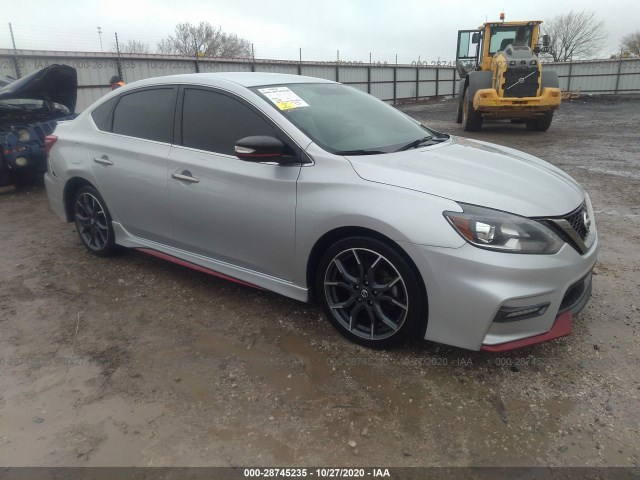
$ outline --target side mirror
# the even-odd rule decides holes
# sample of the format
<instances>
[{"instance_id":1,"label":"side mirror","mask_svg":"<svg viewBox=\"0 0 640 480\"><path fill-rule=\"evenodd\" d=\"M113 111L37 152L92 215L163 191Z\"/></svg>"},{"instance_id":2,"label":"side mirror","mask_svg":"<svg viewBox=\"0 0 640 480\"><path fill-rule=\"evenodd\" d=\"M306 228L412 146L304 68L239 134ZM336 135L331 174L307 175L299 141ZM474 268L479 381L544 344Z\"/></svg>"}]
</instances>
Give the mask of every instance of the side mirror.
<instances>
[{"instance_id":1,"label":"side mirror","mask_svg":"<svg viewBox=\"0 0 640 480\"><path fill-rule=\"evenodd\" d=\"M545 34L545 35L542 36L542 43L543 47L549 47L551 42L551 40L550 35Z\"/></svg>"},{"instance_id":2,"label":"side mirror","mask_svg":"<svg viewBox=\"0 0 640 480\"><path fill-rule=\"evenodd\" d=\"M478 44L480 40L480 34L479 32L475 32L472 34L472 38L471 42L474 44Z\"/></svg>"},{"instance_id":3,"label":"side mirror","mask_svg":"<svg viewBox=\"0 0 640 480\"><path fill-rule=\"evenodd\" d=\"M249 136L236 141L234 151L236 156L241 160L253 162L272 162L281 163L284 152L284 144L279 140L273 137L267 136Z\"/></svg>"}]
</instances>

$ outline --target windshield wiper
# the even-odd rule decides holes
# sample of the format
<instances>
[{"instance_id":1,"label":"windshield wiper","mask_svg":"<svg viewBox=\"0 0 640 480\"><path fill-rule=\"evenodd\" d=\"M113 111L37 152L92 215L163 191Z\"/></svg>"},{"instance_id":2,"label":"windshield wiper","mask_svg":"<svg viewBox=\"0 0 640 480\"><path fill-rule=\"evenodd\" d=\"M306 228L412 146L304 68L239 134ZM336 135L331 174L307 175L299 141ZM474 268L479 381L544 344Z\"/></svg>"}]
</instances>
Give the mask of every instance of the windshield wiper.
<instances>
[{"instance_id":1,"label":"windshield wiper","mask_svg":"<svg viewBox=\"0 0 640 480\"><path fill-rule=\"evenodd\" d=\"M448 139L448 136L439 136L435 137L430 135L418 139L407 144L394 151L398 152L408 150L413 148L417 148L429 142L434 143L439 143L444 141Z\"/></svg>"},{"instance_id":2,"label":"windshield wiper","mask_svg":"<svg viewBox=\"0 0 640 480\"><path fill-rule=\"evenodd\" d=\"M389 153L381 150L367 149L359 149L357 150L350 150L333 152L337 155L369 155L382 154Z\"/></svg>"}]
</instances>

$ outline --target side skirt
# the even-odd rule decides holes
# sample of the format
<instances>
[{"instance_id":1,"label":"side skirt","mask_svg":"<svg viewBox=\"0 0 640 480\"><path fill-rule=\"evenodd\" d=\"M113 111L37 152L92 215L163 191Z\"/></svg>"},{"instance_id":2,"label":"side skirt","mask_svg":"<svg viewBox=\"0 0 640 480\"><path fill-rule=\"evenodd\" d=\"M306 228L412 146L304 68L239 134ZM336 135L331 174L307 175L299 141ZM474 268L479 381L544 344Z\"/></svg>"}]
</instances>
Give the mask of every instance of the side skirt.
<instances>
[{"instance_id":1,"label":"side skirt","mask_svg":"<svg viewBox=\"0 0 640 480\"><path fill-rule=\"evenodd\" d=\"M124 247L136 249L148 254L215 276L232 281L264 290L268 290L299 301L309 302L309 290L292 282L251 270L168 246L163 244L137 237L129 233L119 222L112 221L117 244Z\"/></svg>"}]
</instances>

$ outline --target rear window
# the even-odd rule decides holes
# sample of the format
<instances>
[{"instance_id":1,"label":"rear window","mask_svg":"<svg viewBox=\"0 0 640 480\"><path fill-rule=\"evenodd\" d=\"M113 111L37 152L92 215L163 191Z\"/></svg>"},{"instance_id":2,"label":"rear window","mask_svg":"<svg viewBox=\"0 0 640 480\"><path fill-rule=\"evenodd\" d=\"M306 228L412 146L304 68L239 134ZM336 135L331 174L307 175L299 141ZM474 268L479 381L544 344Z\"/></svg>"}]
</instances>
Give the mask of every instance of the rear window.
<instances>
[{"instance_id":1,"label":"rear window","mask_svg":"<svg viewBox=\"0 0 640 480\"><path fill-rule=\"evenodd\" d=\"M124 95L120 99L117 104L113 116L113 133L162 142L173 143L173 128L175 105L175 90L171 88L158 88L140 91Z\"/></svg>"},{"instance_id":2,"label":"rear window","mask_svg":"<svg viewBox=\"0 0 640 480\"><path fill-rule=\"evenodd\" d=\"M101 105L94 109L91 113L92 118L98 129L104 131L111 132L112 126L112 116L113 108L118 98L119 97L114 97Z\"/></svg>"}]
</instances>

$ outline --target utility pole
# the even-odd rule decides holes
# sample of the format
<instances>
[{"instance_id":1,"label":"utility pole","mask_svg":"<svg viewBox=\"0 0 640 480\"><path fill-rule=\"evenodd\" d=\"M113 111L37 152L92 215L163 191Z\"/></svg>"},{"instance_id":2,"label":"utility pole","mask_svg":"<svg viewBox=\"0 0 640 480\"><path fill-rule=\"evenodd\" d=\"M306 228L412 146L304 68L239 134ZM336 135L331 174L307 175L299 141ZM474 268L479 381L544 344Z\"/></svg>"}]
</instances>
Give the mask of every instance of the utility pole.
<instances>
[{"instance_id":1,"label":"utility pole","mask_svg":"<svg viewBox=\"0 0 640 480\"><path fill-rule=\"evenodd\" d=\"M15 41L11 23L9 23L10 32L13 46L14 54L14 65L16 73L17 79L21 78L21 74L18 57Z\"/></svg>"},{"instance_id":2,"label":"utility pole","mask_svg":"<svg viewBox=\"0 0 640 480\"><path fill-rule=\"evenodd\" d=\"M254 45L255 44L251 43L251 57L252 61L251 66L251 71L254 72L255 72L255 52Z\"/></svg>"},{"instance_id":3,"label":"utility pole","mask_svg":"<svg viewBox=\"0 0 640 480\"><path fill-rule=\"evenodd\" d=\"M97 29L100 41L101 51L102 52L104 52L103 47L102 38L101 33L102 35L102 30L100 26L98 26Z\"/></svg>"},{"instance_id":4,"label":"utility pole","mask_svg":"<svg viewBox=\"0 0 640 480\"><path fill-rule=\"evenodd\" d=\"M118 36L116 31L115 36L115 38L117 54L117 68L118 74L121 80L124 81L123 73L122 69L121 60L121 54L119 46Z\"/></svg>"},{"instance_id":5,"label":"utility pole","mask_svg":"<svg viewBox=\"0 0 640 480\"><path fill-rule=\"evenodd\" d=\"M199 62L199 55L200 47L198 44L197 39L194 39L195 60L195 67L196 73L200 73Z\"/></svg>"}]
</instances>

